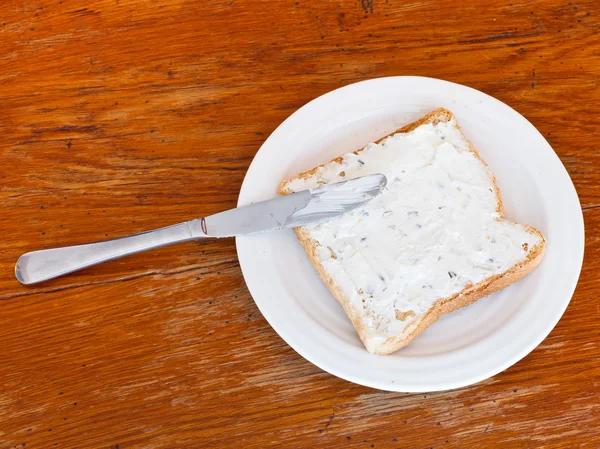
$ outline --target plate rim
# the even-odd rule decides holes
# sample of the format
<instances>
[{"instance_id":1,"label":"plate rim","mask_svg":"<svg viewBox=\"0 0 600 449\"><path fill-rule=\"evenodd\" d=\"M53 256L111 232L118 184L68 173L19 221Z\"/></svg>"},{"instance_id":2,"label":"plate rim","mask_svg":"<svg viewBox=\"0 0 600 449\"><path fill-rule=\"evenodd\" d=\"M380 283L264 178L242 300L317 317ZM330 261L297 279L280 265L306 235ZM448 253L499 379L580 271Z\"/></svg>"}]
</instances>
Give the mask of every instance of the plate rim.
<instances>
[{"instance_id":1,"label":"plate rim","mask_svg":"<svg viewBox=\"0 0 600 449\"><path fill-rule=\"evenodd\" d=\"M402 383L398 383L396 388L390 388L389 384L372 379L364 379L360 376L353 376L322 359L316 360L291 338L284 326L274 323L268 311L264 310L255 298L256 291L249 285L247 272L244 268L243 255L241 254L242 240L237 236L236 241L236 250L242 273L247 287L256 305L269 324L284 342L306 360L321 369L335 376L357 384L386 391L405 392L421 392L444 391L467 386L483 381L504 371L524 358L543 342L552 331L564 314L573 297L580 277L583 264L585 245L585 228L582 209L577 190L566 168L552 147L538 129L525 117L517 111L502 101L490 95L468 86L437 78L420 76L388 76L372 78L345 85L329 91L312 99L301 106L280 123L277 127L265 140L255 155L244 177L238 198L237 207L242 206L243 196L250 182L250 177L253 169L260 161L259 154L268 141L278 135L286 125L305 108L318 101L323 101L329 96L340 91L356 88L360 85L375 84L397 80L407 81L414 80L426 80L473 91L478 95L483 95L500 106L508 109L531 129L535 131L546 143L553 156L558 162L568 182L569 195L576 200L579 213L571 219L577 224L578 242L577 267L574 271L569 284L565 290L569 292L567 300L563 300L561 307L557 308L551 320L547 320L544 329L511 356L506 358L487 371L466 377L462 381L448 382L440 385L434 389L415 389L402 387Z\"/></svg>"}]
</instances>

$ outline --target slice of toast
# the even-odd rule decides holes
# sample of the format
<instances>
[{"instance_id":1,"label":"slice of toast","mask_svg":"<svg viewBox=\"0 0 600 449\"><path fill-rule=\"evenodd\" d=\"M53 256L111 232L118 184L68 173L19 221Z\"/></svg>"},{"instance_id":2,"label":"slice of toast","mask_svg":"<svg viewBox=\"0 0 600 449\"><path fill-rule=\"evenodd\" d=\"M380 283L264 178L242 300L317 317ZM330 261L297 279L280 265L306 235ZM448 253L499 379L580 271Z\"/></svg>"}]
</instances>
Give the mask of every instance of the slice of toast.
<instances>
[{"instance_id":1,"label":"slice of toast","mask_svg":"<svg viewBox=\"0 0 600 449\"><path fill-rule=\"evenodd\" d=\"M457 310L515 282L532 271L543 258L545 238L538 229L504 220L500 193L493 175L458 126L452 112L440 108L355 152L344 155L282 183L278 192L283 195L324 184L381 172L389 178L385 192L362 207L326 223L295 228L295 232L313 265L334 296L342 305L368 351L378 354L389 354L405 346L444 314Z\"/></svg>"}]
</instances>

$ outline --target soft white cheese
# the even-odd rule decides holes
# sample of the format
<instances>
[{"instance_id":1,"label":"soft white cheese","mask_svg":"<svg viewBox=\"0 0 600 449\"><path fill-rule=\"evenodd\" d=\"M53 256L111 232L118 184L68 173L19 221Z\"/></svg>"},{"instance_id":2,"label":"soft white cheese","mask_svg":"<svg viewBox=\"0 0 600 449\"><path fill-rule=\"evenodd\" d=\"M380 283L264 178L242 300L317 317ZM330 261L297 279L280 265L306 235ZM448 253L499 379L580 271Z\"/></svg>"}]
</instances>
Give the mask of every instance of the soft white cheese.
<instances>
[{"instance_id":1,"label":"soft white cheese","mask_svg":"<svg viewBox=\"0 0 600 449\"><path fill-rule=\"evenodd\" d=\"M333 162L326 164L308 179L296 179L288 185L293 192L328 183L381 172L389 179L383 193L362 207L328 222L304 227L319 244L318 256L324 268L344 291L354 306L360 311L374 343L399 334L438 300L452 295L495 274L500 274L527 257L527 249L539 243L539 237L522 226L498 219L496 194L492 176L486 165L471 152L454 121L434 125L425 124L408 133L397 133L376 144L370 143L358 154L348 153L341 163Z\"/></svg>"}]
</instances>

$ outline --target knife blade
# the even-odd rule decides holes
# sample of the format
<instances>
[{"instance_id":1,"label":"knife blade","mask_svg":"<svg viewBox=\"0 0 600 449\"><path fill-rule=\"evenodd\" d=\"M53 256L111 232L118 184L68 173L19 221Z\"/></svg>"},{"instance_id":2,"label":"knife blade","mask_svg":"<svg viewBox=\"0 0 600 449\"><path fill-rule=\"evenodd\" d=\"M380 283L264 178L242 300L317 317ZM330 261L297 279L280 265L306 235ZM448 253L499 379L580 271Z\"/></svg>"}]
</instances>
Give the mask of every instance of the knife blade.
<instances>
[{"instance_id":1,"label":"knife blade","mask_svg":"<svg viewBox=\"0 0 600 449\"><path fill-rule=\"evenodd\" d=\"M300 226L319 221L325 221L361 206L382 192L388 182L383 174L376 174L338 183L326 185L238 208L163 228L121 238L87 244L35 251L24 254L18 260L15 267L16 278L23 284L32 284L47 280L100 263L143 251L172 244L201 238L216 237L229 237Z\"/></svg>"},{"instance_id":2,"label":"knife blade","mask_svg":"<svg viewBox=\"0 0 600 449\"><path fill-rule=\"evenodd\" d=\"M197 231L199 225L201 233L197 236L220 237L228 237L254 233L277 229L301 226L314 222L328 220L362 205L379 194L385 187L387 181L384 175L376 174L342 182L326 185L316 188L233 209L193 221L192 227Z\"/></svg>"}]
</instances>

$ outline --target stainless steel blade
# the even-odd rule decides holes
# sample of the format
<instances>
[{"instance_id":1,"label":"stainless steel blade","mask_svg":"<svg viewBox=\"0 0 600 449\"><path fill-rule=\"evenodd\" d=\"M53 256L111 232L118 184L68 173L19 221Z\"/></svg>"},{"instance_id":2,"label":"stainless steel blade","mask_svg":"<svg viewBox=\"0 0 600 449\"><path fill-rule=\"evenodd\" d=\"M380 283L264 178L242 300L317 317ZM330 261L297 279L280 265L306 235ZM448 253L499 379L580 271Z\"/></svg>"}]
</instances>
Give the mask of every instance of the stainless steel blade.
<instances>
[{"instance_id":1,"label":"stainless steel blade","mask_svg":"<svg viewBox=\"0 0 600 449\"><path fill-rule=\"evenodd\" d=\"M359 207L379 194L386 185L387 181L384 175L376 174L338 183L326 185L313 189L303 191L219 213L205 218L192 221L192 230L208 237L227 237L260 232L276 229L300 226L313 222L324 221Z\"/></svg>"}]
</instances>

